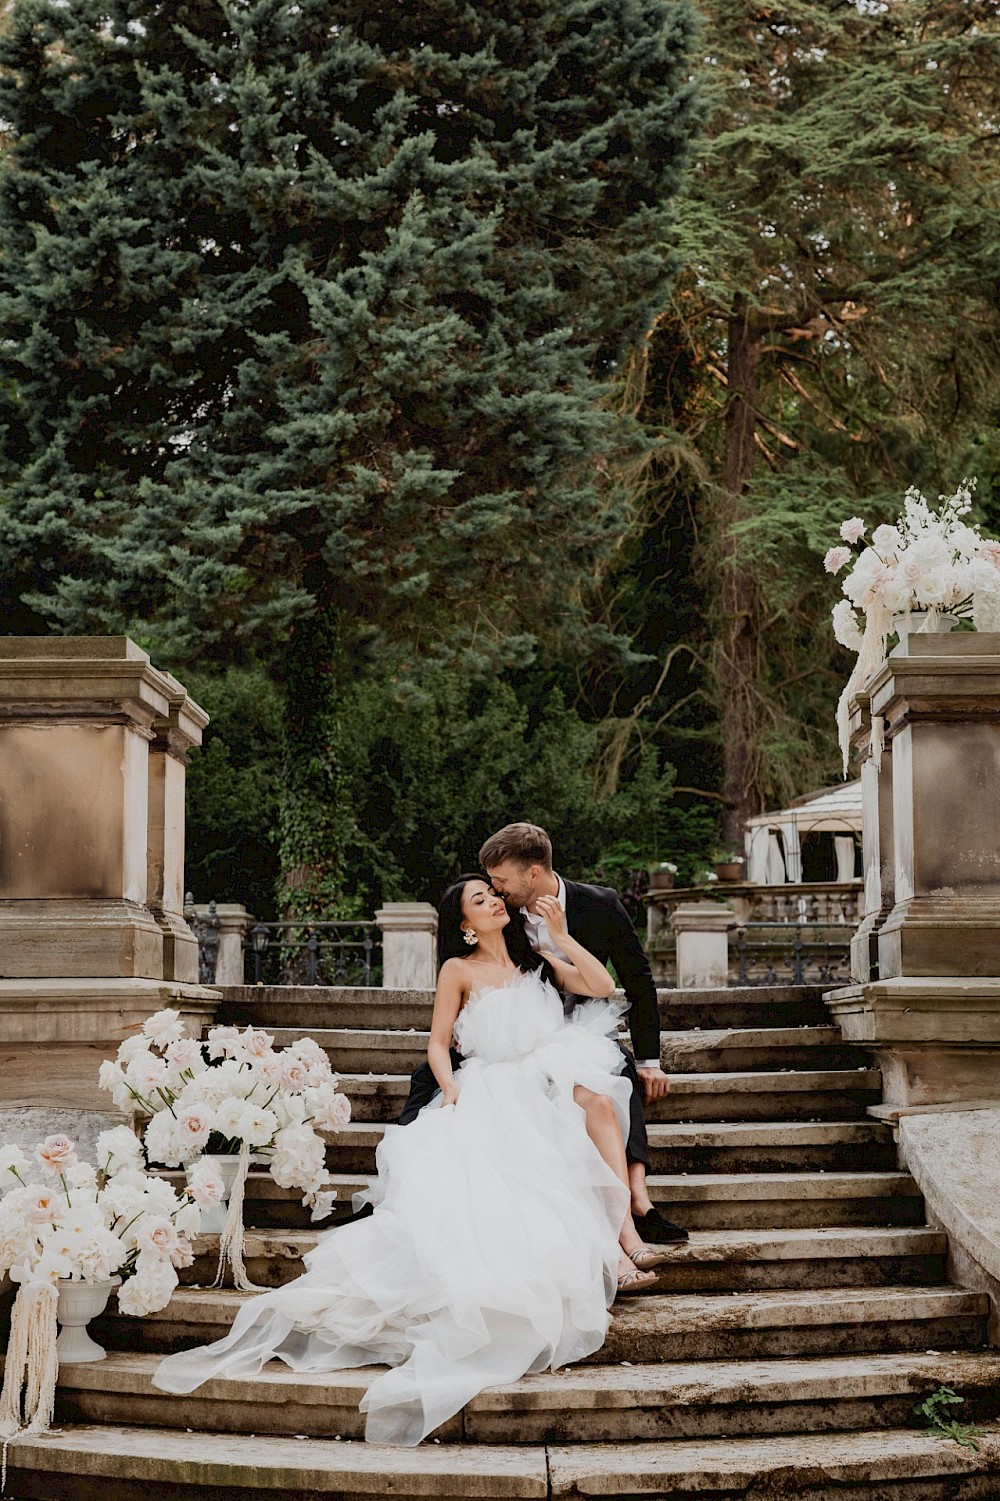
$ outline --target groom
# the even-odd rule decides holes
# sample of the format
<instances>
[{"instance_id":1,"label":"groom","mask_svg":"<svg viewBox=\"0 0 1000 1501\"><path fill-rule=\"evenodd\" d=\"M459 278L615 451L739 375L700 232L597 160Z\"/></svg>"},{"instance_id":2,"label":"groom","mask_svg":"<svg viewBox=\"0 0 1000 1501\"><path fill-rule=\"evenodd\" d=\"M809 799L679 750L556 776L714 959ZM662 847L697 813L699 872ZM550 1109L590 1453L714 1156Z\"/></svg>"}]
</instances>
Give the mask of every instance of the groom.
<instances>
[{"instance_id":1,"label":"groom","mask_svg":"<svg viewBox=\"0 0 1000 1501\"><path fill-rule=\"evenodd\" d=\"M645 1176L651 1165L642 1105L667 1095L670 1082L659 1065L659 1021L656 991L646 955L623 905L611 889L566 881L553 870L551 841L543 829L530 823L513 823L491 836L481 848L480 859L494 889L510 907L521 909L531 947L561 955L536 907L538 897L555 896L565 910L569 933L601 961L612 965L626 994L632 1042L638 1062L623 1048L626 1063L623 1073L632 1083L629 1136L626 1145L633 1217L637 1231L645 1243L686 1242L689 1233L660 1214L649 1198ZM412 1075L410 1094L398 1123L409 1124L433 1096L438 1086L428 1064L423 1064Z\"/></svg>"}]
</instances>

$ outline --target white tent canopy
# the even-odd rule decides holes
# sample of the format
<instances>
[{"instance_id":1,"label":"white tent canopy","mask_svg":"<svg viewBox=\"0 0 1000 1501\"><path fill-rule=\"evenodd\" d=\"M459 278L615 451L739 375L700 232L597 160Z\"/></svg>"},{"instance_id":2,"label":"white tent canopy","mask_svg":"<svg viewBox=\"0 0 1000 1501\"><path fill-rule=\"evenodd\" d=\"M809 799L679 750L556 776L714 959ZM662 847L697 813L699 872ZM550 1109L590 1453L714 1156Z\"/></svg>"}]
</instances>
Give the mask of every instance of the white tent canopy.
<instances>
[{"instance_id":1,"label":"white tent canopy","mask_svg":"<svg viewBox=\"0 0 1000 1501\"><path fill-rule=\"evenodd\" d=\"M757 816L747 821L745 836L748 881L755 884L771 885L802 881L801 842L804 834L822 832L833 833L839 881L851 881L854 877L856 837L862 828L861 782L853 781L797 798L787 809Z\"/></svg>"}]
</instances>

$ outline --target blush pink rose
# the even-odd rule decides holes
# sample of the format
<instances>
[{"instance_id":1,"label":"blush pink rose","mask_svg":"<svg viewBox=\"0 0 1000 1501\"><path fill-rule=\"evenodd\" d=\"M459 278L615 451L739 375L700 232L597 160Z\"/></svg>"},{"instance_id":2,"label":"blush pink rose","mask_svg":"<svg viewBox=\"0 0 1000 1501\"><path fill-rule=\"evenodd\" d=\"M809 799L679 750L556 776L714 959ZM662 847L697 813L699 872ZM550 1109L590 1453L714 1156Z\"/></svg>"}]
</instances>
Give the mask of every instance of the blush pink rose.
<instances>
[{"instance_id":1,"label":"blush pink rose","mask_svg":"<svg viewBox=\"0 0 1000 1501\"><path fill-rule=\"evenodd\" d=\"M828 573L835 574L849 561L852 555L849 547L832 547L826 554L824 560L824 568Z\"/></svg>"},{"instance_id":2,"label":"blush pink rose","mask_svg":"<svg viewBox=\"0 0 1000 1501\"><path fill-rule=\"evenodd\" d=\"M301 1092L310 1084L308 1068L299 1060L294 1058L282 1059L281 1074L281 1082L283 1087L292 1092Z\"/></svg>"},{"instance_id":3,"label":"blush pink rose","mask_svg":"<svg viewBox=\"0 0 1000 1501\"><path fill-rule=\"evenodd\" d=\"M148 1216L142 1224L136 1237L140 1250L154 1251L164 1256L171 1256L177 1247L180 1239L176 1229L169 1219L163 1216Z\"/></svg>"},{"instance_id":4,"label":"blush pink rose","mask_svg":"<svg viewBox=\"0 0 1000 1501\"><path fill-rule=\"evenodd\" d=\"M74 1143L67 1136L60 1134L52 1134L36 1149L36 1158L43 1170L54 1175L59 1175L71 1164L77 1160Z\"/></svg>"},{"instance_id":5,"label":"blush pink rose","mask_svg":"<svg viewBox=\"0 0 1000 1501\"><path fill-rule=\"evenodd\" d=\"M179 1236L175 1247L169 1254L170 1263L176 1268L186 1268L193 1265L194 1259L193 1249L189 1240L183 1236Z\"/></svg>"},{"instance_id":6,"label":"blush pink rose","mask_svg":"<svg viewBox=\"0 0 1000 1501\"><path fill-rule=\"evenodd\" d=\"M249 1059L261 1059L269 1057L273 1051L273 1038L264 1031L248 1027L240 1038L240 1048L244 1056Z\"/></svg>"},{"instance_id":7,"label":"blush pink rose","mask_svg":"<svg viewBox=\"0 0 1000 1501\"><path fill-rule=\"evenodd\" d=\"M201 1060L201 1047L199 1042L192 1038L184 1037L170 1044L166 1049L166 1057L172 1065L182 1070L190 1068Z\"/></svg>"},{"instance_id":8,"label":"blush pink rose","mask_svg":"<svg viewBox=\"0 0 1000 1501\"><path fill-rule=\"evenodd\" d=\"M842 523L840 530L840 536L846 542L852 544L857 543L866 532L866 523L860 518L854 517Z\"/></svg>"},{"instance_id":9,"label":"blush pink rose","mask_svg":"<svg viewBox=\"0 0 1000 1501\"><path fill-rule=\"evenodd\" d=\"M53 1224L57 1219L62 1206L59 1198L53 1190L39 1189L33 1196L25 1208L25 1216L29 1223L36 1225Z\"/></svg>"}]
</instances>

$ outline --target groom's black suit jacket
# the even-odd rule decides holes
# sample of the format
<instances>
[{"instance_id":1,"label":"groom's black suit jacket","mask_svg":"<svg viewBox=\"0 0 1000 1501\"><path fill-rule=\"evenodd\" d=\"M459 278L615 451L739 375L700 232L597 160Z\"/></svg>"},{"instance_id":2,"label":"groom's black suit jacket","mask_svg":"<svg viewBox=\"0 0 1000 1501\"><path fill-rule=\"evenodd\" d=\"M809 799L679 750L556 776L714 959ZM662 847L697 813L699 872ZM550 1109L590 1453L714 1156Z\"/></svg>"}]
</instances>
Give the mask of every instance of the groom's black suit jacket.
<instances>
[{"instance_id":1,"label":"groom's black suit jacket","mask_svg":"<svg viewBox=\"0 0 1000 1501\"><path fill-rule=\"evenodd\" d=\"M660 1029L656 990L648 960L629 917L618 896L612 889L568 881L564 879L566 898L566 919L569 933L601 962L612 966L626 997L633 1055L640 1060L659 1060Z\"/></svg>"}]
</instances>

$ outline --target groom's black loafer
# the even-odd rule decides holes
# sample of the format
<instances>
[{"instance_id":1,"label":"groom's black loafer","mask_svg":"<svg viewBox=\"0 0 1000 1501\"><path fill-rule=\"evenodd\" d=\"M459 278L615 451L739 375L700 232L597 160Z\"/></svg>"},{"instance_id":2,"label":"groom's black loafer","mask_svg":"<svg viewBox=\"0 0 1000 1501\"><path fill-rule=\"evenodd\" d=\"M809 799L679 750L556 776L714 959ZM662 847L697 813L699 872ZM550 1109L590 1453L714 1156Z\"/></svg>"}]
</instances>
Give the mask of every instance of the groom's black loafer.
<instances>
[{"instance_id":1,"label":"groom's black loafer","mask_svg":"<svg viewBox=\"0 0 1000 1501\"><path fill-rule=\"evenodd\" d=\"M689 1240L689 1231L666 1218L654 1207L644 1215L633 1215L635 1227L643 1242L650 1244L682 1243Z\"/></svg>"}]
</instances>

